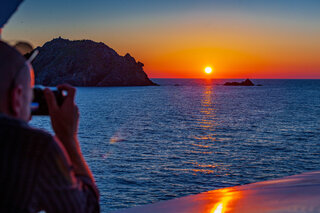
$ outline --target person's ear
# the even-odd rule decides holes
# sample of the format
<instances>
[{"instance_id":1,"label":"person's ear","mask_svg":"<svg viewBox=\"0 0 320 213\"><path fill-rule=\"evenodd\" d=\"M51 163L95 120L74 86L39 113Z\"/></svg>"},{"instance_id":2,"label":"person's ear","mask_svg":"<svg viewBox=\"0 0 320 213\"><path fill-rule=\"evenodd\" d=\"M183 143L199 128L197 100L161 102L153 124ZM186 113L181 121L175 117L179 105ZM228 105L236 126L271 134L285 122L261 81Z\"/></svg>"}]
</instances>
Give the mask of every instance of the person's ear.
<instances>
[{"instance_id":1,"label":"person's ear","mask_svg":"<svg viewBox=\"0 0 320 213\"><path fill-rule=\"evenodd\" d=\"M14 117L19 118L21 114L23 105L23 90L22 85L17 85L12 91L11 96L11 100L10 104L11 112Z\"/></svg>"}]
</instances>

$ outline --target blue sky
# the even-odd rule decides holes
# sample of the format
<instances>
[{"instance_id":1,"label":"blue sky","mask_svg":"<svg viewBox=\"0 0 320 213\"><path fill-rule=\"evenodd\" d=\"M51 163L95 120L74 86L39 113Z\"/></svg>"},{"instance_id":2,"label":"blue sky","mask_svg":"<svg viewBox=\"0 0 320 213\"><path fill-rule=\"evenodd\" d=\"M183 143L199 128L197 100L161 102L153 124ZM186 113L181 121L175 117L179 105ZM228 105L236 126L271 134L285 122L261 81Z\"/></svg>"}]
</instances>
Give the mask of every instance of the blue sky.
<instances>
[{"instance_id":1,"label":"blue sky","mask_svg":"<svg viewBox=\"0 0 320 213\"><path fill-rule=\"evenodd\" d=\"M6 27L10 37L17 38L19 32L25 31L29 37L33 28L42 28L44 33L50 35L50 31L61 29L69 31L73 29L90 29L96 25L97 27L115 25L124 23L125 21L136 20L140 22L149 22L160 17L164 17L168 16L173 18L185 13L197 12L201 11L206 14L222 13L232 11L244 14L253 14L258 18L261 16L285 19L307 24L320 21L320 1L316 0L273 0L269 1L251 0L225 0L218 1L212 0L164 0L160 1L140 0L119 0L115 1L105 0L93 0L89 1L85 0L57 0L53 1L35 0L25 0L20 7L18 11L9 22ZM16 35L9 34L11 32L17 33ZM35 43L40 43L35 38ZM35 33L39 33L38 29Z\"/></svg>"}]
</instances>

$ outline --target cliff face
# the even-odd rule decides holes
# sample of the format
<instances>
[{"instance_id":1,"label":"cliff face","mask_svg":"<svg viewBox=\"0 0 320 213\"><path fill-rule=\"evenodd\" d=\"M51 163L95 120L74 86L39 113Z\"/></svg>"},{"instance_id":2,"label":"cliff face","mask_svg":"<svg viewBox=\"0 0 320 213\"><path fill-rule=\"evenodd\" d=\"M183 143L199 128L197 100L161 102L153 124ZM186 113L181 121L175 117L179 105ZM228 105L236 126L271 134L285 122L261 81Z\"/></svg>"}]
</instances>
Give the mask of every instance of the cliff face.
<instances>
[{"instance_id":1,"label":"cliff face","mask_svg":"<svg viewBox=\"0 0 320 213\"><path fill-rule=\"evenodd\" d=\"M71 41L66 39L58 38L46 43L42 47L38 47L39 53L35 60L32 63L35 71L36 83L46 86L55 86L64 83L68 83L74 86L141 86L156 85L147 76L143 69L144 65L140 62L136 62L134 58L128 54L124 56L120 56L112 49L103 43L99 43L88 40Z\"/></svg>"}]
</instances>

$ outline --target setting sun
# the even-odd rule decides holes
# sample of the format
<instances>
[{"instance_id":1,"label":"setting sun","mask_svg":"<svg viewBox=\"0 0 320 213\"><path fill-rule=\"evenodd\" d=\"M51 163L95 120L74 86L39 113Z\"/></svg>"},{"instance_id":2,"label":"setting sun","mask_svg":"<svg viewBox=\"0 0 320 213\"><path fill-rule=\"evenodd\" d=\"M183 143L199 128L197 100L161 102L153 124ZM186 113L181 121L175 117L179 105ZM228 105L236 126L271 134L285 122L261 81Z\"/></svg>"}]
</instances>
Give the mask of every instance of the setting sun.
<instances>
[{"instance_id":1,"label":"setting sun","mask_svg":"<svg viewBox=\"0 0 320 213\"><path fill-rule=\"evenodd\" d=\"M206 75L207 74L211 74L212 72L212 68L210 67L206 67L205 70Z\"/></svg>"}]
</instances>

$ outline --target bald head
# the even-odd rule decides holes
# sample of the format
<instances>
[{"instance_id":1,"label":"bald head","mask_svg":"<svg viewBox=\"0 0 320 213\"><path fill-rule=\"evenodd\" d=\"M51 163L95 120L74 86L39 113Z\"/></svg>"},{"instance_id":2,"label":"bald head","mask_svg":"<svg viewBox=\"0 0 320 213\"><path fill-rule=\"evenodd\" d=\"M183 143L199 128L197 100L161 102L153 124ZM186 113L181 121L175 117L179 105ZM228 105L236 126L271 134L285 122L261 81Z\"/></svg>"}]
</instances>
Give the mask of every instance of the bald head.
<instances>
[{"instance_id":1,"label":"bald head","mask_svg":"<svg viewBox=\"0 0 320 213\"><path fill-rule=\"evenodd\" d=\"M19 114L14 108L18 102L18 105L24 104L28 104L26 99L30 99L30 95L25 93L31 93L32 97L31 85L32 77L32 70L31 66L27 63L25 58L15 49L9 45L4 42L0 41L0 111L7 114L13 111L12 115ZM20 109L22 106L17 107ZM28 110L27 108L23 111ZM24 98L26 100L21 100ZM18 115L14 117L19 117Z\"/></svg>"}]
</instances>

